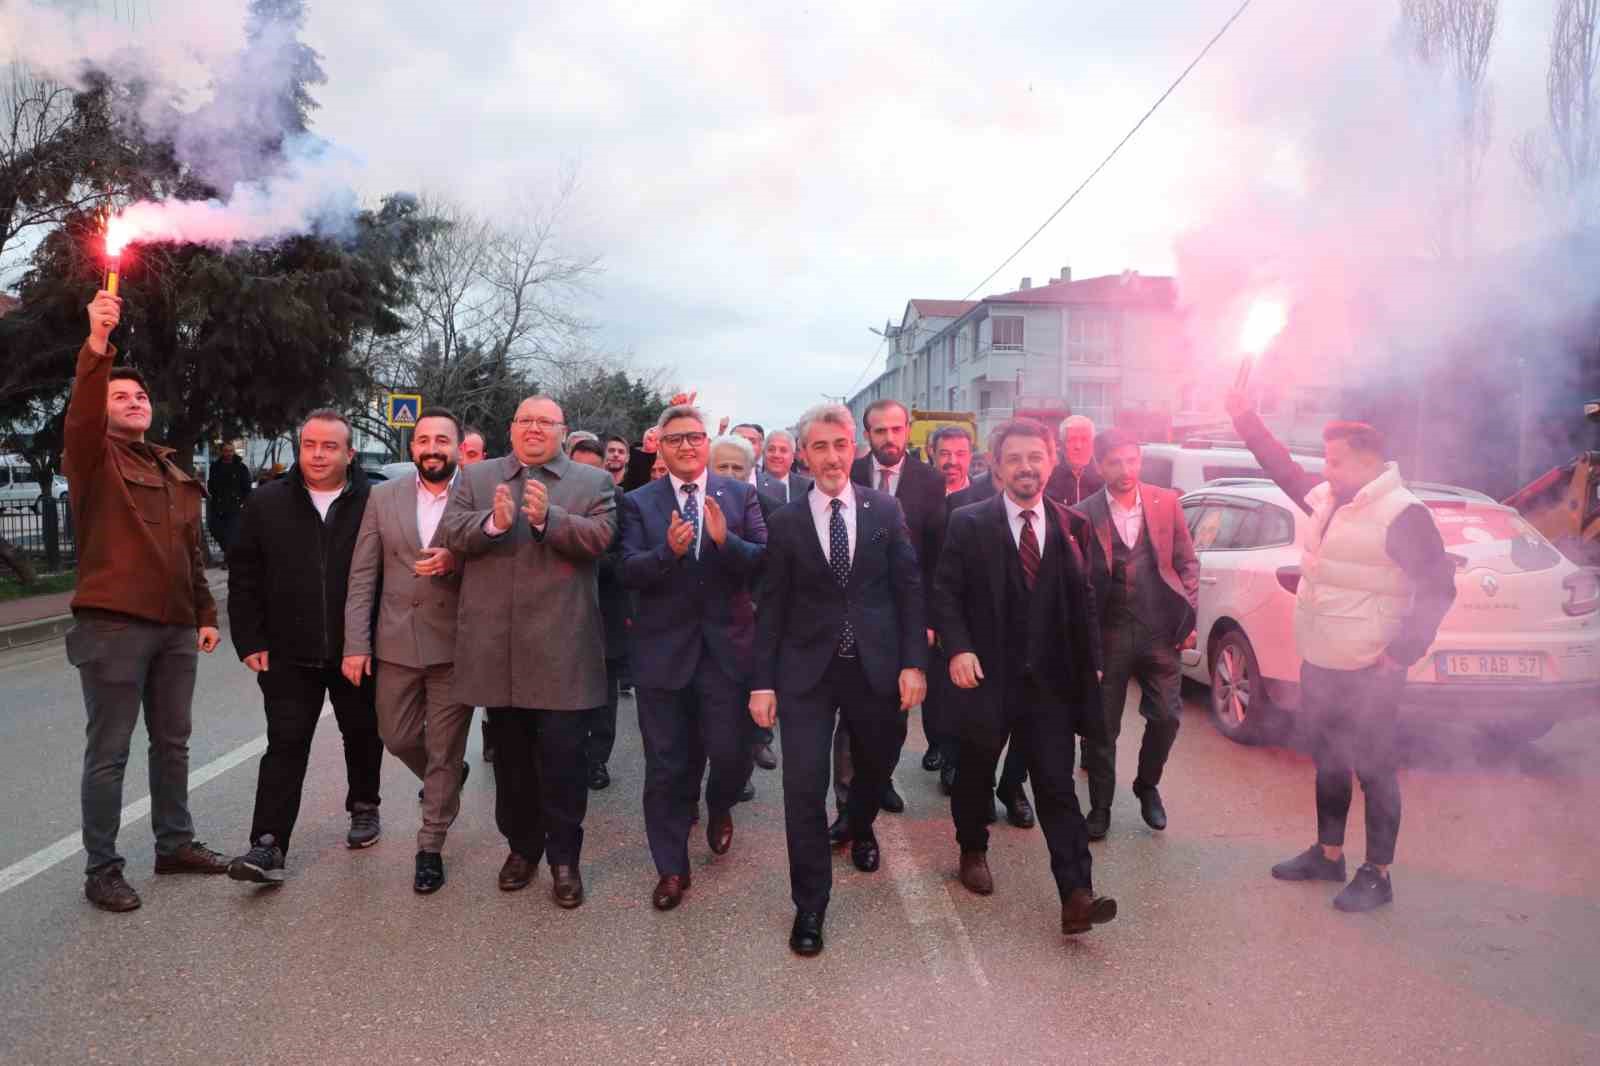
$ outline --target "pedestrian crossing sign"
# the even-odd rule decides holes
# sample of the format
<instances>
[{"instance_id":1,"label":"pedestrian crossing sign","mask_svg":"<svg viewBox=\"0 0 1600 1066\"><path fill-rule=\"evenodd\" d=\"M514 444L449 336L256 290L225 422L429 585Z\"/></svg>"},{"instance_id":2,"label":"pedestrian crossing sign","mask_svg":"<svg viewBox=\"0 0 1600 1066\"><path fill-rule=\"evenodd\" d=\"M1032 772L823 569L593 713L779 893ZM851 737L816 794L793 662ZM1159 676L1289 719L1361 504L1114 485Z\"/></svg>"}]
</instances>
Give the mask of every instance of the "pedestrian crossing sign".
<instances>
[{"instance_id":1,"label":"pedestrian crossing sign","mask_svg":"<svg viewBox=\"0 0 1600 1066\"><path fill-rule=\"evenodd\" d=\"M422 398L420 394L390 393L387 397L386 421L391 428L414 428L421 408Z\"/></svg>"}]
</instances>

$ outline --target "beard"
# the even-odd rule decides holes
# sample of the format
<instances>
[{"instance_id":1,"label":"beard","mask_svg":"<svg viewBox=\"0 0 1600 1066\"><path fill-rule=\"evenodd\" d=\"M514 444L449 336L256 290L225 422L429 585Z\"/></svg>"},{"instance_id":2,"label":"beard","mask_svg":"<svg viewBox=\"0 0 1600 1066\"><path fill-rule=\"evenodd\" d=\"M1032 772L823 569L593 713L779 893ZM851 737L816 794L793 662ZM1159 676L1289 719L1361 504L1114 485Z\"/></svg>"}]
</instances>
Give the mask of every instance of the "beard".
<instances>
[{"instance_id":1,"label":"beard","mask_svg":"<svg viewBox=\"0 0 1600 1066\"><path fill-rule=\"evenodd\" d=\"M419 476L424 480L434 484L446 482L453 476L456 468L456 462L443 455L435 454L428 454L419 458L416 463ZM432 469L425 465L430 460L435 460L441 463L439 467Z\"/></svg>"}]
</instances>

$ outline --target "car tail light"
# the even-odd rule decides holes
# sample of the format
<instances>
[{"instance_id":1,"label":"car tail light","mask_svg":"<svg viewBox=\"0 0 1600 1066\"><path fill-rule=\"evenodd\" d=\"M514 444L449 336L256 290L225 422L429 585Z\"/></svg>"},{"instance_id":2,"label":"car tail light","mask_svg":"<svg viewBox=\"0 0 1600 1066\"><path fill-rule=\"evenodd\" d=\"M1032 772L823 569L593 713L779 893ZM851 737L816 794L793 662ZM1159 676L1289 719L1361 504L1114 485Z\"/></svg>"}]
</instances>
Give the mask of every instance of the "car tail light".
<instances>
[{"instance_id":1,"label":"car tail light","mask_svg":"<svg viewBox=\"0 0 1600 1066\"><path fill-rule=\"evenodd\" d=\"M1562 607L1568 616L1580 616L1593 613L1600 608L1600 570L1584 569L1570 575L1562 582L1568 596Z\"/></svg>"},{"instance_id":2,"label":"car tail light","mask_svg":"<svg viewBox=\"0 0 1600 1066\"><path fill-rule=\"evenodd\" d=\"M1282 587L1291 594L1297 594L1301 573L1300 567L1296 565L1279 567L1276 571L1277 580Z\"/></svg>"}]
</instances>

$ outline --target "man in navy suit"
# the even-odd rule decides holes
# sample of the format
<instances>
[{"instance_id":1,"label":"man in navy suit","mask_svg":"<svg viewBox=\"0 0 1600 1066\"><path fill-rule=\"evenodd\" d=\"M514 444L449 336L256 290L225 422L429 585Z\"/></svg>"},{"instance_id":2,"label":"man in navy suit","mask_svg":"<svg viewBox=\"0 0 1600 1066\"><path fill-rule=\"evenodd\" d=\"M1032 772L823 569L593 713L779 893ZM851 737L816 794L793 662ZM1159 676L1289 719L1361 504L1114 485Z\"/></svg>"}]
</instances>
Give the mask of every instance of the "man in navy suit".
<instances>
[{"instance_id":1,"label":"man in navy suit","mask_svg":"<svg viewBox=\"0 0 1600 1066\"><path fill-rule=\"evenodd\" d=\"M894 497L849 480L855 445L852 413L841 405L822 405L809 410L799 423L800 442L816 483L805 497L774 512L761 590L750 712L757 725L770 727L781 711L784 803L792 898L797 911L790 939L791 949L804 957L821 952L823 920L831 889L831 860L826 804L830 766L830 745L838 719L847 726L856 781L846 800L852 862L864 873L877 870L881 858L872 827L906 732L906 714L926 694L927 624L920 568L902 510Z\"/></svg>"},{"instance_id":2,"label":"man in navy suit","mask_svg":"<svg viewBox=\"0 0 1600 1066\"><path fill-rule=\"evenodd\" d=\"M747 670L754 630L754 609L749 587L761 564L768 533L752 486L708 472L710 441L701 412L690 405L669 406L658 423L657 447L669 474L624 496L622 508L622 584L638 594L631 635L631 658L646 765L644 803L647 838L660 877L651 901L661 911L677 907L690 883L687 841L693 815L701 751L709 762L707 840L713 854L726 854L734 834L731 811L752 768L751 724L743 709L748 688Z\"/></svg>"}]
</instances>

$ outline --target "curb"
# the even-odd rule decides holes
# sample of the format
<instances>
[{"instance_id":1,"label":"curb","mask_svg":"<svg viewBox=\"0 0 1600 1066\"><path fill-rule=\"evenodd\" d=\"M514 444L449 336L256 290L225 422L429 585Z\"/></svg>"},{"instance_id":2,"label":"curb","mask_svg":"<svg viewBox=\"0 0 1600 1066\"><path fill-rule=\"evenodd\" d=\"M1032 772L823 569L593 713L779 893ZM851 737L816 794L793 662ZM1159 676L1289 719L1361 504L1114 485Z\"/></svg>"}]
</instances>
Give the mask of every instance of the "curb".
<instances>
[{"instance_id":1,"label":"curb","mask_svg":"<svg viewBox=\"0 0 1600 1066\"><path fill-rule=\"evenodd\" d=\"M69 613L36 620L0 627L0 652L62 638L72 626L74 619ZM219 586L212 586L213 599L219 607L226 602L228 594L226 581Z\"/></svg>"}]
</instances>

